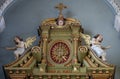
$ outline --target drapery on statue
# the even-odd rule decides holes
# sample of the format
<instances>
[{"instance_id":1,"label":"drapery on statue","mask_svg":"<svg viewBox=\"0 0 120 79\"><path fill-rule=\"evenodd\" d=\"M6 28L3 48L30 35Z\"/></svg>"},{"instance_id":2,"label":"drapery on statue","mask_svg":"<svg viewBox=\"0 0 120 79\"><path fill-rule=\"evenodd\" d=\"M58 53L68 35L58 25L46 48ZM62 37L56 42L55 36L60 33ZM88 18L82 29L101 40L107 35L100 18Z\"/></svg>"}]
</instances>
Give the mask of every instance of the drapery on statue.
<instances>
[{"instance_id":1,"label":"drapery on statue","mask_svg":"<svg viewBox=\"0 0 120 79\"><path fill-rule=\"evenodd\" d=\"M20 37L19 36L15 36L14 39L14 41L16 45L15 47L6 47L7 50L14 50L15 58L17 59L24 53L25 49L26 48L30 47L35 40L36 40L36 36L30 37L27 38L26 41L22 41L24 40Z\"/></svg>"}]
</instances>

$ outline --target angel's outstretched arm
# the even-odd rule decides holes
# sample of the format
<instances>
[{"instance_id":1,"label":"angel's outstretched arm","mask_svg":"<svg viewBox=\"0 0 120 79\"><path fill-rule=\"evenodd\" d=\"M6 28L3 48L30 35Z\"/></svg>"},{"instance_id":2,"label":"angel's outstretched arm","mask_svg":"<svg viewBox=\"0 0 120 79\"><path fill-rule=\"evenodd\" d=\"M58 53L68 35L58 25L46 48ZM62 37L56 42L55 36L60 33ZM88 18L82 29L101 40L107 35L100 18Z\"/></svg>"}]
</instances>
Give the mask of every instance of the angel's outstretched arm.
<instances>
[{"instance_id":1,"label":"angel's outstretched arm","mask_svg":"<svg viewBox=\"0 0 120 79\"><path fill-rule=\"evenodd\" d=\"M6 50L16 50L18 48L16 47L5 47Z\"/></svg>"},{"instance_id":2,"label":"angel's outstretched arm","mask_svg":"<svg viewBox=\"0 0 120 79\"><path fill-rule=\"evenodd\" d=\"M101 46L102 49L105 50L111 48L111 46L107 46L105 47Z\"/></svg>"}]
</instances>

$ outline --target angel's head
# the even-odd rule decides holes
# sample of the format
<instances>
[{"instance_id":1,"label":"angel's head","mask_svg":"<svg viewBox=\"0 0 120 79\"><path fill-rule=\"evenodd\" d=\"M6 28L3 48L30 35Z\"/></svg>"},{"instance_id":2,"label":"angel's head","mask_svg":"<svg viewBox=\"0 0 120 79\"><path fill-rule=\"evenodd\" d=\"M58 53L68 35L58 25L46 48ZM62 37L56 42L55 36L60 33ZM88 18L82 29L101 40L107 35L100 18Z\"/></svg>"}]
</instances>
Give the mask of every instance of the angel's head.
<instances>
[{"instance_id":1,"label":"angel's head","mask_svg":"<svg viewBox=\"0 0 120 79\"><path fill-rule=\"evenodd\" d=\"M56 21L57 21L57 25L61 26L65 25L65 17L64 19L63 15L59 15Z\"/></svg>"},{"instance_id":2,"label":"angel's head","mask_svg":"<svg viewBox=\"0 0 120 79\"><path fill-rule=\"evenodd\" d=\"M97 41L102 42L103 40L103 36L100 34L95 35L94 37Z\"/></svg>"},{"instance_id":3,"label":"angel's head","mask_svg":"<svg viewBox=\"0 0 120 79\"><path fill-rule=\"evenodd\" d=\"M14 42L17 44L21 42L22 41L24 40L18 36L15 36L14 38Z\"/></svg>"}]
</instances>

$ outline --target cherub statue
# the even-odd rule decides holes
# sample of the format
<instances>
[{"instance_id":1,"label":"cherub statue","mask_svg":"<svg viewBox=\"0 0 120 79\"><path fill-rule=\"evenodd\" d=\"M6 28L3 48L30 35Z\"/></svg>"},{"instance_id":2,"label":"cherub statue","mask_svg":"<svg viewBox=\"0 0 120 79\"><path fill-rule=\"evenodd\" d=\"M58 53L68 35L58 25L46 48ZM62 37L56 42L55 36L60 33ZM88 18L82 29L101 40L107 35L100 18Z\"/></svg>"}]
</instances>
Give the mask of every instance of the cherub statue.
<instances>
[{"instance_id":1,"label":"cherub statue","mask_svg":"<svg viewBox=\"0 0 120 79\"><path fill-rule=\"evenodd\" d=\"M106 54L105 50L109 48L110 48L110 46L104 47L101 45L101 43L103 40L103 36L100 34L95 35L92 39L91 43L91 47L93 50L93 52L94 50L98 57L99 57L104 61L106 61Z\"/></svg>"},{"instance_id":2,"label":"cherub statue","mask_svg":"<svg viewBox=\"0 0 120 79\"><path fill-rule=\"evenodd\" d=\"M61 26L65 25L65 19L63 15L61 13L56 20L56 24L59 26Z\"/></svg>"},{"instance_id":3,"label":"cherub statue","mask_svg":"<svg viewBox=\"0 0 120 79\"><path fill-rule=\"evenodd\" d=\"M17 59L24 53L25 49L26 48L30 47L32 44L36 39L35 35L34 37L28 37L24 43L23 39L18 36L15 36L14 39L14 41L16 45L15 47L6 47L7 50L14 50L15 58Z\"/></svg>"}]
</instances>

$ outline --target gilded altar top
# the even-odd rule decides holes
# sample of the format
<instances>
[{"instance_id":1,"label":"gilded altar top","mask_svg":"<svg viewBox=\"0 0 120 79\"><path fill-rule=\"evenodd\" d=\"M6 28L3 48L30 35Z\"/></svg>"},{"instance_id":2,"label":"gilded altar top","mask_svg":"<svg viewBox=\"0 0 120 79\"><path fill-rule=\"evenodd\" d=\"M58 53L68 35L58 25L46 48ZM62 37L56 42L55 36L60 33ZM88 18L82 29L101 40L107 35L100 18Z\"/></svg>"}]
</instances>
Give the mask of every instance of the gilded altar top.
<instances>
[{"instance_id":1,"label":"gilded altar top","mask_svg":"<svg viewBox=\"0 0 120 79\"><path fill-rule=\"evenodd\" d=\"M81 24L80 21L76 20L78 19L70 18L65 18L62 13L63 9L67 8L67 6L66 6L62 3L60 3L56 6L54 7L57 8L59 10L59 14L57 18L49 18L45 20L41 23L41 27L42 26L46 27L44 26L50 26L52 28L65 28L71 26L79 26L80 28Z\"/></svg>"}]
</instances>

